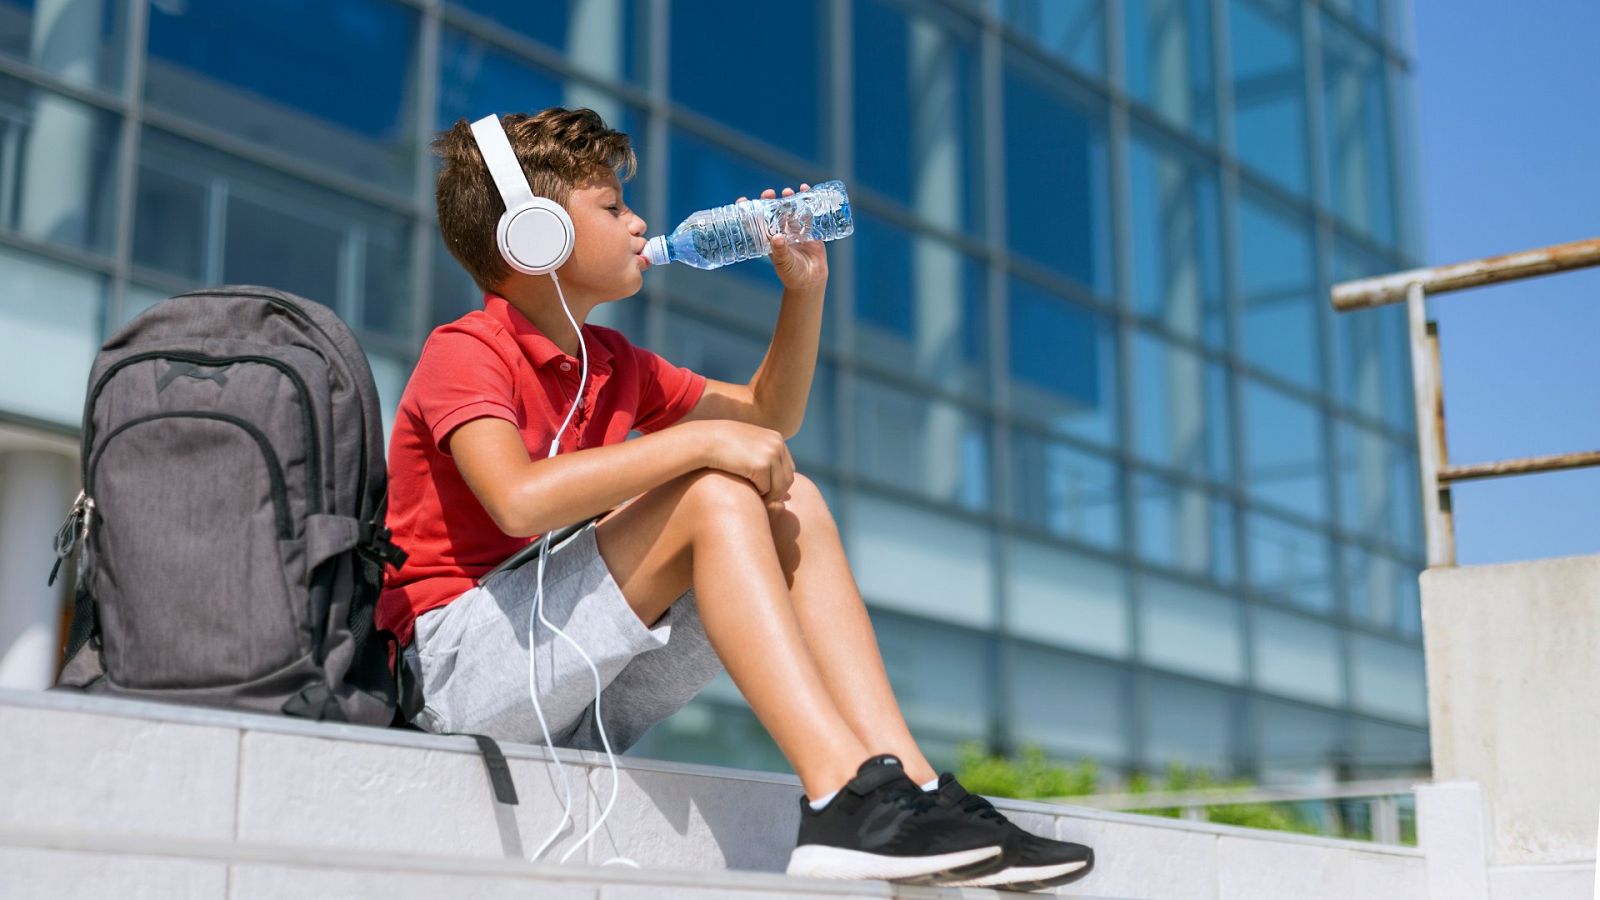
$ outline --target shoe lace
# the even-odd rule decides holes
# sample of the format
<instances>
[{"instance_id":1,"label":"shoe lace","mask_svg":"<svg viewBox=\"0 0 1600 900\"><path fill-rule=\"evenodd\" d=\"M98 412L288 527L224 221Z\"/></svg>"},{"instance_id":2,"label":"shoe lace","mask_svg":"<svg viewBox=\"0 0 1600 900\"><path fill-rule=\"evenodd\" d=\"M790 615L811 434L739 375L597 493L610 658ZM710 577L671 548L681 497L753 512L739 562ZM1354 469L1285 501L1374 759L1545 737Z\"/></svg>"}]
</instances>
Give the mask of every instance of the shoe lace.
<instances>
[{"instance_id":1,"label":"shoe lace","mask_svg":"<svg viewBox=\"0 0 1600 900\"><path fill-rule=\"evenodd\" d=\"M970 793L959 803L959 808L964 812L1002 823L1008 821L1003 815L996 810L990 802L980 795Z\"/></svg>"}]
</instances>

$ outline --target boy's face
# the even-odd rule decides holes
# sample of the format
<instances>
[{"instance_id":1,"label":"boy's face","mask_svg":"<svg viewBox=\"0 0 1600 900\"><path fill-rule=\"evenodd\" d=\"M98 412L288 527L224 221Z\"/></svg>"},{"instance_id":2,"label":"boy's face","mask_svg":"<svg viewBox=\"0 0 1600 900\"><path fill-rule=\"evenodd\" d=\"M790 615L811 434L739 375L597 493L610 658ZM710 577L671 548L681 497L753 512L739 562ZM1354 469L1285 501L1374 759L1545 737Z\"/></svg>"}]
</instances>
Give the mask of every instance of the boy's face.
<instances>
[{"instance_id":1,"label":"boy's face","mask_svg":"<svg viewBox=\"0 0 1600 900\"><path fill-rule=\"evenodd\" d=\"M641 254L645 244L646 223L625 204L620 183L614 174L603 180L578 187L573 190L566 206L575 228L575 245L571 255L558 271L564 291L582 293L599 303L634 295L642 285L642 272L650 264Z\"/></svg>"}]
</instances>

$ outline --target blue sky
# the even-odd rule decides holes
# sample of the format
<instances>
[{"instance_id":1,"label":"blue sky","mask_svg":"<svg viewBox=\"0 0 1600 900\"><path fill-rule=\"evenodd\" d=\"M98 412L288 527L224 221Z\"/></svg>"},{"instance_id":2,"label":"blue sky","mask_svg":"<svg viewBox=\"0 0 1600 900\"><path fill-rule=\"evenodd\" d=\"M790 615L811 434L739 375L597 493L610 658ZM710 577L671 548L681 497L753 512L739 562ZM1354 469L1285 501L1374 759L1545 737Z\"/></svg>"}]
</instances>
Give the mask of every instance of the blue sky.
<instances>
[{"instance_id":1,"label":"blue sky","mask_svg":"<svg viewBox=\"0 0 1600 900\"><path fill-rule=\"evenodd\" d=\"M1527 4L1493 0L1414 0L1421 181L1427 264L1442 264L1600 235L1600 56L1593 51L1600 32L1600 0L1539 0ZM1442 295L1430 300L1430 315L1440 322L1449 453L1456 463L1600 448L1600 268L1500 286ZM1463 565L1600 552L1600 468L1465 483L1454 490L1458 561Z\"/></svg>"}]
</instances>

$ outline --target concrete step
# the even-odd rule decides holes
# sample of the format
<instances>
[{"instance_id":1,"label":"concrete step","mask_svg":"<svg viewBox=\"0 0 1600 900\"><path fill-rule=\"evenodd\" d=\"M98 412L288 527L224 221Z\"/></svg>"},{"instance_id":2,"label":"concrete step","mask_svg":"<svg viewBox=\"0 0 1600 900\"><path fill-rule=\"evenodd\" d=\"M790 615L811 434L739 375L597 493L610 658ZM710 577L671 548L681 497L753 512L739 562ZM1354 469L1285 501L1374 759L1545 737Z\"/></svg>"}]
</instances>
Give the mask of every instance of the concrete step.
<instances>
[{"instance_id":1,"label":"concrete step","mask_svg":"<svg viewBox=\"0 0 1600 900\"><path fill-rule=\"evenodd\" d=\"M799 787L794 776L622 758L615 808L596 837L565 866L554 862L587 831L611 796L612 774L599 754L504 744L521 801L515 807L496 803L472 739L51 692L0 692L0 896L305 897L515 896L566 897L999 897L995 892L792 879L782 875L797 830ZM1088 878L1057 890L1061 895L1132 900L1295 898L1413 898L1427 896L1423 860L1418 850L1001 799L995 804L1026 829L1094 846L1098 865ZM557 758L573 780L574 817L538 864L525 861L562 819ZM600 864L626 856L642 868Z\"/></svg>"}]
</instances>

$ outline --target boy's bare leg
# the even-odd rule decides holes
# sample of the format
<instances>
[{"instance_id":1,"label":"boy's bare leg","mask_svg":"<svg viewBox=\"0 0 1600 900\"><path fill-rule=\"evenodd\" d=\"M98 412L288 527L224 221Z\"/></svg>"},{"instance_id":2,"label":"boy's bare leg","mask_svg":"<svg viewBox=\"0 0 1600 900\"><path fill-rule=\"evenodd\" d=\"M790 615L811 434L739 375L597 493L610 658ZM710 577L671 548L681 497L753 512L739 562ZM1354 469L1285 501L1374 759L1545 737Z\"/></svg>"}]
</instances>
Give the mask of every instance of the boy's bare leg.
<instances>
[{"instance_id":1,"label":"boy's bare leg","mask_svg":"<svg viewBox=\"0 0 1600 900\"><path fill-rule=\"evenodd\" d=\"M804 638L779 561L766 506L747 480L704 468L650 490L604 518L595 530L600 554L631 606L644 622L651 625L692 582L705 631L728 672L797 773L808 797L819 797L841 788L870 753L840 712Z\"/></svg>"},{"instance_id":2,"label":"boy's bare leg","mask_svg":"<svg viewBox=\"0 0 1600 900\"><path fill-rule=\"evenodd\" d=\"M914 741L891 687L871 623L850 569L836 524L814 482L797 472L783 511L770 513L773 537L799 623L828 690L849 725L871 754L892 753L901 759L908 775L921 785L937 775Z\"/></svg>"}]
</instances>

